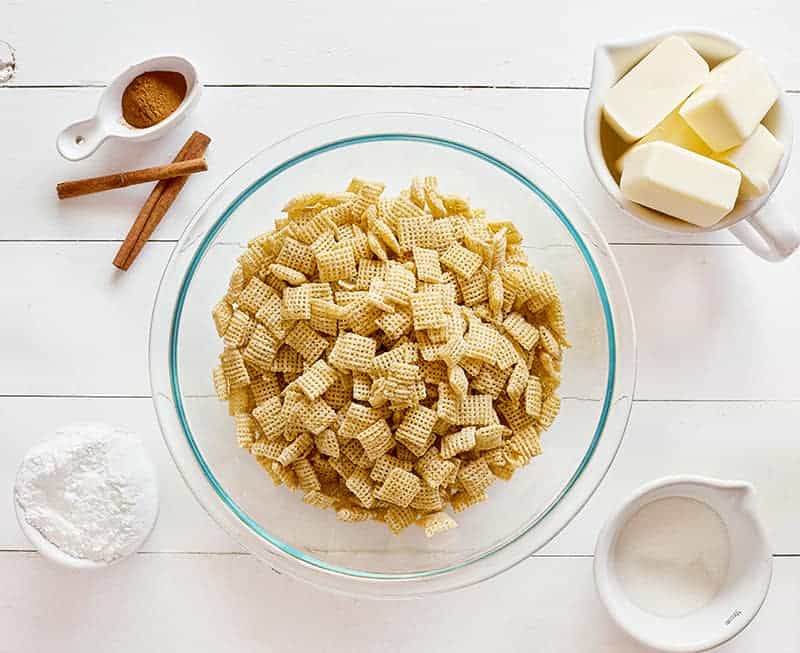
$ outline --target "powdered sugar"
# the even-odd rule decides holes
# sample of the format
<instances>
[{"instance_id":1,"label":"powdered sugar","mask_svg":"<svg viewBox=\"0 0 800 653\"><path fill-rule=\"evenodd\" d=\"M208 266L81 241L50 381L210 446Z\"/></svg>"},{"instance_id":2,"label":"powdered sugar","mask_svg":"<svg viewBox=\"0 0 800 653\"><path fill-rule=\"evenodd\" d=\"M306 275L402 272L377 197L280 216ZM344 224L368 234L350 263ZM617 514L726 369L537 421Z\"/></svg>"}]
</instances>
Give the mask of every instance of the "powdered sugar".
<instances>
[{"instance_id":1,"label":"powdered sugar","mask_svg":"<svg viewBox=\"0 0 800 653\"><path fill-rule=\"evenodd\" d=\"M55 437L31 449L24 458L16 479L15 498L27 522L47 540L63 552L73 557L98 562L112 562L135 551L147 537L155 521L158 508L157 486L154 469L139 438L134 434L102 424L78 424L58 430Z\"/></svg>"}]
</instances>

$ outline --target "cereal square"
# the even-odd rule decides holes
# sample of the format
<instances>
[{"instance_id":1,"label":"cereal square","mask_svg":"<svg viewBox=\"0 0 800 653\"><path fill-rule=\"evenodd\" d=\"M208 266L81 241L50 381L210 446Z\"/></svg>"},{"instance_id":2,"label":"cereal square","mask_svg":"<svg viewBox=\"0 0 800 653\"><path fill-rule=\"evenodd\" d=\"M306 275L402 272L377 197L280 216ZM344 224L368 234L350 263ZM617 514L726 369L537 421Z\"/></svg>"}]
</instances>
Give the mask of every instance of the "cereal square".
<instances>
[{"instance_id":1,"label":"cereal square","mask_svg":"<svg viewBox=\"0 0 800 653\"><path fill-rule=\"evenodd\" d=\"M331 365L340 369L365 372L370 368L377 349L377 343L371 338L353 333L348 332L339 334L329 355L328 361Z\"/></svg>"},{"instance_id":2,"label":"cereal square","mask_svg":"<svg viewBox=\"0 0 800 653\"><path fill-rule=\"evenodd\" d=\"M328 346L328 340L316 332L305 322L301 322L296 323L285 339L285 344L290 347L302 356L306 363L310 364L315 362L322 354Z\"/></svg>"},{"instance_id":3,"label":"cereal square","mask_svg":"<svg viewBox=\"0 0 800 653\"><path fill-rule=\"evenodd\" d=\"M400 507L405 508L409 506L421 488L420 479L414 474L399 468L393 468L389 473L381 486L375 493L375 498L379 499Z\"/></svg>"},{"instance_id":4,"label":"cereal square","mask_svg":"<svg viewBox=\"0 0 800 653\"><path fill-rule=\"evenodd\" d=\"M356 267L354 255L352 247L346 244L341 244L332 249L320 252L316 256L320 280L326 282L351 279L356 276Z\"/></svg>"},{"instance_id":5,"label":"cereal square","mask_svg":"<svg viewBox=\"0 0 800 653\"><path fill-rule=\"evenodd\" d=\"M415 330L439 329L445 326L445 317L442 305L442 299L440 293L422 292L420 293L413 293L410 297L410 303L414 326Z\"/></svg>"},{"instance_id":6,"label":"cereal square","mask_svg":"<svg viewBox=\"0 0 800 653\"><path fill-rule=\"evenodd\" d=\"M452 243L442 255L440 260L443 265L451 270L458 276L464 278L469 278L476 274L483 262L481 256L456 243Z\"/></svg>"}]
</instances>

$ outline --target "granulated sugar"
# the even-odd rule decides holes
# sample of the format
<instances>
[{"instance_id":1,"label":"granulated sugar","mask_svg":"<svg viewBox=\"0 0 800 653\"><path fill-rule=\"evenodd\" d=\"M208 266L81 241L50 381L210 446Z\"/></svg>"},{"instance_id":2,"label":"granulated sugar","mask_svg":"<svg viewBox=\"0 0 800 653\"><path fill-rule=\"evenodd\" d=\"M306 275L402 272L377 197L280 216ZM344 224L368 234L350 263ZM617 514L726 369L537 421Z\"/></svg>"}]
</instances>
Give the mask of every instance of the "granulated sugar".
<instances>
[{"instance_id":1,"label":"granulated sugar","mask_svg":"<svg viewBox=\"0 0 800 653\"><path fill-rule=\"evenodd\" d=\"M680 617L695 611L710 603L724 583L728 570L729 542L726 526L716 512L704 503L686 497L669 497L649 503L634 514L620 532L614 551L614 562L619 580L629 599L640 608L652 614L665 617Z\"/></svg>"},{"instance_id":2,"label":"granulated sugar","mask_svg":"<svg viewBox=\"0 0 800 653\"><path fill-rule=\"evenodd\" d=\"M59 430L55 437L31 449L24 458L16 479L15 498L27 522L55 547L72 557L99 562L111 562L136 550L148 535L155 521L158 507L156 478L152 465L140 440L136 435L101 424L79 424Z\"/></svg>"}]
</instances>

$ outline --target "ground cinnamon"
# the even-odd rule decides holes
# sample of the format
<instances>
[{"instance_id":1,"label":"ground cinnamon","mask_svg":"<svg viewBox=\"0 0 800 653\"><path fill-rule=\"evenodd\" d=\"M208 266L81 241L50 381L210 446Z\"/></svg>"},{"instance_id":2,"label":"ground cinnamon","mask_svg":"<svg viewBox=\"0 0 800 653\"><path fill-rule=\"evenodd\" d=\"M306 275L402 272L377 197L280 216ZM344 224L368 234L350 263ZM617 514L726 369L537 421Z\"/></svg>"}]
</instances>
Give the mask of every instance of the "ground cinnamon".
<instances>
[{"instance_id":1,"label":"ground cinnamon","mask_svg":"<svg viewBox=\"0 0 800 653\"><path fill-rule=\"evenodd\" d=\"M150 127L162 121L175 111L186 96L187 86L186 79L179 73L171 71L151 71L142 74L133 79L123 92L122 99L122 111L124 119L132 126L138 128L145 128Z\"/></svg>"}]
</instances>

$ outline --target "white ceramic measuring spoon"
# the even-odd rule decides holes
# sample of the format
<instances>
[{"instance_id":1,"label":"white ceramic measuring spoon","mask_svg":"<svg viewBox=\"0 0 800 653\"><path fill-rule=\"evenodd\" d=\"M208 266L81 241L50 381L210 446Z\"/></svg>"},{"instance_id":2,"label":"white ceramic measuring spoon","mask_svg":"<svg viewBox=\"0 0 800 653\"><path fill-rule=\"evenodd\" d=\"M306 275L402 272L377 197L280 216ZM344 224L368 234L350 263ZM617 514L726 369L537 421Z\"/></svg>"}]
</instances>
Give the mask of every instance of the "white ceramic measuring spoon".
<instances>
[{"instance_id":1,"label":"white ceramic measuring spoon","mask_svg":"<svg viewBox=\"0 0 800 653\"><path fill-rule=\"evenodd\" d=\"M128 68L114 79L106 88L101 97L95 114L92 118L71 124L58 135L56 143L57 150L64 158L74 161L84 159L96 151L101 144L111 137L131 141L146 141L155 139L174 127L193 109L199 99L202 88L195 68L187 59L177 56L162 56L149 59ZM164 120L149 128L134 128L123 119L121 101L123 92L130 82L139 75L151 71L169 71L178 72L186 79L187 89L185 98L176 110Z\"/></svg>"}]
</instances>

